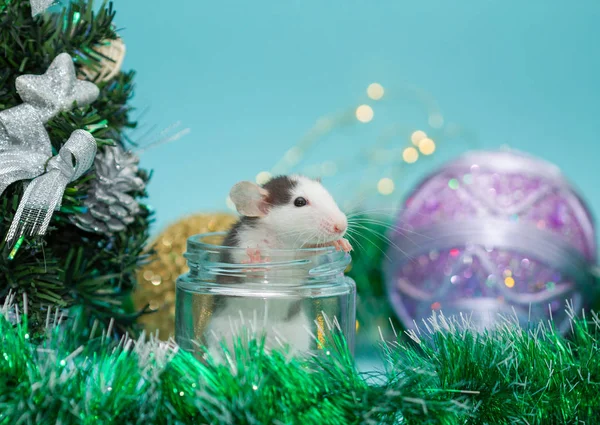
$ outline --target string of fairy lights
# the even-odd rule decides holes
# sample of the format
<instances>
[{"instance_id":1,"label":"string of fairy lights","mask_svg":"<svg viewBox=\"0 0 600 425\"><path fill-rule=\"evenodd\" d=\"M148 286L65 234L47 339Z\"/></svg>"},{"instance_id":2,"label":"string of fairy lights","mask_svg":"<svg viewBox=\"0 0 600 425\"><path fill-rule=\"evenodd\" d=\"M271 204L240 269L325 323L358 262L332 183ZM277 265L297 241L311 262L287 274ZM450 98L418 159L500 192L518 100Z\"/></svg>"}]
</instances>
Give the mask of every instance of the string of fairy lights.
<instances>
[{"instance_id":1,"label":"string of fairy lights","mask_svg":"<svg viewBox=\"0 0 600 425\"><path fill-rule=\"evenodd\" d=\"M340 113L320 117L312 128L293 146L288 149L270 170L263 170L257 173L255 180L257 184L263 184L276 175L287 174L302 165L300 173L311 176L331 177L350 170L355 171L366 164L366 168L379 167L386 163L391 166L388 173L379 177L376 181L362 181L359 188L352 188L357 199L362 199L374 193L384 196L392 195L397 191L396 183L405 167L415 164L420 158L434 155L440 142L452 138L459 138L471 145L475 140L471 133L455 124L446 122L435 100L431 95L416 87L406 86L395 89L395 97L403 99L415 99L428 113L427 123L431 130L431 135L424 129L398 123L382 132L374 138L375 142L367 144L354 157L328 160L315 164L306 165L302 163L307 153L326 137L337 130L356 125L371 125L375 119L375 111L377 102L391 97L389 92L378 81L367 85L366 92L369 101L350 108ZM236 210L233 203L228 196L225 203L229 209ZM406 141L403 145L398 146L398 139Z\"/></svg>"},{"instance_id":2,"label":"string of fairy lights","mask_svg":"<svg viewBox=\"0 0 600 425\"><path fill-rule=\"evenodd\" d=\"M360 183L349 190L354 202L375 194L395 205L393 195L398 193L403 172L428 157L435 155L439 150L439 144L460 136L464 140L473 139L468 131L445 120L432 96L416 87L385 88L382 84L376 82L366 86L366 98L339 112L325 115L317 119L315 123L293 146L289 147L270 169L260 170L255 177L257 184L264 184L274 175L287 174L296 169L303 174L328 178L349 172L352 179L359 179ZM152 308L160 308L159 312L140 319L150 331L159 329L162 335L172 334L174 330L174 296L175 278L188 270L183 254L187 237L193 234L227 230L235 219L235 215L223 214L208 214L188 217L172 225L158 237L156 247L160 259L140 269L139 280L145 290L137 292L136 305L141 307L149 303ZM369 134L363 139L370 141L358 145L358 152L351 152L345 157L325 160L315 163L308 163L307 157L311 150L327 142L329 136L345 129L354 129L357 125ZM396 121L380 126L386 107L395 98L412 102L423 108L426 114L425 126L417 129L413 124ZM143 143L140 149L144 150L173 141L190 130L184 129L171 136L178 129L178 123L164 130L156 141ZM228 197L227 206L235 212L235 207ZM324 317L318 316L317 320L324 329ZM366 179L364 171L373 171L372 176ZM346 211L353 210L349 205L343 205ZM206 307L207 314L210 318L210 308ZM392 116L403 116L396 111ZM323 337L319 330L317 338Z\"/></svg>"}]
</instances>

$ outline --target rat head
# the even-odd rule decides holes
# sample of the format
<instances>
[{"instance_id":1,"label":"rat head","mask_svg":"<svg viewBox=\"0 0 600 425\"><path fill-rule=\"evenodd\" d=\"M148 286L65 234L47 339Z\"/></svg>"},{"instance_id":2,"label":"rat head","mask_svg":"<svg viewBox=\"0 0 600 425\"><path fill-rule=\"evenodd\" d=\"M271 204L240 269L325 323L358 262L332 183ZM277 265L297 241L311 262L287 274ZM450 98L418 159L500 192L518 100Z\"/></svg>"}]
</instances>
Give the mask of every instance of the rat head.
<instances>
[{"instance_id":1,"label":"rat head","mask_svg":"<svg viewBox=\"0 0 600 425\"><path fill-rule=\"evenodd\" d=\"M257 222L256 227L263 226L264 230L276 235L281 242L291 248L296 248L332 242L338 240L344 236L348 225L346 215L341 211L332 197L319 181L300 176L280 176L272 179L261 187L251 182L241 182L235 185L230 192L230 196L239 213L246 217L253 217Z\"/></svg>"}]
</instances>

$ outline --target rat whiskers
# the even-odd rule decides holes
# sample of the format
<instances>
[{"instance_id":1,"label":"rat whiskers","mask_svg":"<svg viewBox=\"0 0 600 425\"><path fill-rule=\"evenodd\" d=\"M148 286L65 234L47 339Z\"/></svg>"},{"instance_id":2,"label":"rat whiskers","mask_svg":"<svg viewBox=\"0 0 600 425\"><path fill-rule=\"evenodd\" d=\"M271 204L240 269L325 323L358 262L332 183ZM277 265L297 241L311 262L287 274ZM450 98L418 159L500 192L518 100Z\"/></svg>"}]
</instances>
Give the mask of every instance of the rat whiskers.
<instances>
[{"instance_id":1,"label":"rat whiskers","mask_svg":"<svg viewBox=\"0 0 600 425\"><path fill-rule=\"evenodd\" d=\"M410 242L417 247L420 247L416 242L404 233L404 231L387 223L382 221L366 219L367 220L358 219L354 219L350 222L354 225L358 226L363 229L372 233L379 237L385 237L385 241L391 244L395 247L402 251L401 249L394 244L390 238L384 236L383 232L378 232L364 224L370 224L380 226L384 228L393 230L401 235ZM425 238L429 238L416 232L411 232L417 235Z\"/></svg>"},{"instance_id":2,"label":"rat whiskers","mask_svg":"<svg viewBox=\"0 0 600 425\"><path fill-rule=\"evenodd\" d=\"M347 229L347 231L346 235L351 242L356 243L356 244L361 250L365 251L365 247L364 246L358 239L352 232L356 232L353 230L355 229Z\"/></svg>"},{"instance_id":3,"label":"rat whiskers","mask_svg":"<svg viewBox=\"0 0 600 425\"><path fill-rule=\"evenodd\" d=\"M390 261L392 260L390 258L386 253L379 245L369 238L364 235L365 234L361 234L355 229L353 229L349 227L347 231L348 232L347 234L350 239L351 237L353 241L357 243L360 248L364 250L365 249L363 245L359 243L358 238L361 237L372 245L378 250Z\"/></svg>"},{"instance_id":4,"label":"rat whiskers","mask_svg":"<svg viewBox=\"0 0 600 425\"><path fill-rule=\"evenodd\" d=\"M388 237L383 234L378 232L375 230L362 225L361 224L353 223L355 226L368 232L379 239L387 243L395 248L408 258L412 260L413 258L409 255L396 244ZM353 231L357 232L356 230Z\"/></svg>"},{"instance_id":5,"label":"rat whiskers","mask_svg":"<svg viewBox=\"0 0 600 425\"><path fill-rule=\"evenodd\" d=\"M386 221L375 218L371 215L366 215L367 213L374 214L375 210L365 210L355 212L347 215L348 221L348 235L352 235L353 240L357 242L359 238L363 238L376 247L389 259L377 243L372 240L368 235L385 242L411 260L415 260L411 256L390 239L381 229L392 230L398 233L416 246L419 246L418 243L411 239L406 233L413 234L426 238L428 237L412 230L396 226ZM373 226L379 227L380 229L374 228Z\"/></svg>"}]
</instances>

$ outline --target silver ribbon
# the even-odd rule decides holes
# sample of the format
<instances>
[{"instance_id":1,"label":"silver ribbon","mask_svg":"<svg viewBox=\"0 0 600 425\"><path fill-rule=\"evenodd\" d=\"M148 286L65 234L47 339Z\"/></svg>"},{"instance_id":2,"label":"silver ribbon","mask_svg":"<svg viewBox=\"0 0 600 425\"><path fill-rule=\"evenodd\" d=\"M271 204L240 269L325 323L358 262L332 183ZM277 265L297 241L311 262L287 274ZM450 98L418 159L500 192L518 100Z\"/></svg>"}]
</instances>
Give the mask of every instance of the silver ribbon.
<instances>
[{"instance_id":1,"label":"silver ribbon","mask_svg":"<svg viewBox=\"0 0 600 425\"><path fill-rule=\"evenodd\" d=\"M56 0L30 0L30 4L32 12L32 16L36 16L37 15L44 11L53 4L56 3Z\"/></svg>"},{"instance_id":2,"label":"silver ribbon","mask_svg":"<svg viewBox=\"0 0 600 425\"><path fill-rule=\"evenodd\" d=\"M440 250L469 245L490 246L503 249L513 250L543 260L578 281L588 283L591 276L593 265L584 255L558 236L547 231L541 230L527 223L517 222L509 222L498 218L484 217L486 218L447 223L437 223L430 225L426 228L418 229L419 233L411 234L409 239L397 231L391 236L396 248L403 253L402 259L389 267L401 268L403 264L424 253L434 249Z\"/></svg>"},{"instance_id":3,"label":"silver ribbon","mask_svg":"<svg viewBox=\"0 0 600 425\"><path fill-rule=\"evenodd\" d=\"M31 181L24 193L6 238L10 242L24 234L35 235L41 235L45 234L54 211L60 209L62 197L67 184L81 177L93 164L97 148L95 139L91 134L83 130L76 130L71 135L69 139L61 148L58 155L51 157L47 163L45 173ZM18 162L20 157L24 163L23 168L37 169L44 168L44 164L47 159L36 154L35 158L40 162L33 164L29 157L25 158L12 154L7 156L8 161ZM0 162L0 169L7 162L2 154Z\"/></svg>"},{"instance_id":4,"label":"silver ribbon","mask_svg":"<svg viewBox=\"0 0 600 425\"><path fill-rule=\"evenodd\" d=\"M35 108L27 104L23 104L0 112L0 195L12 183L19 180L32 179L43 173L45 163L52 154L51 142L42 122L39 117Z\"/></svg>"},{"instance_id":5,"label":"silver ribbon","mask_svg":"<svg viewBox=\"0 0 600 425\"><path fill-rule=\"evenodd\" d=\"M536 294L515 294L499 284L498 288L514 309L514 314L524 319L523 323L527 322L529 305L547 303L551 298L572 299L574 311L580 311L583 301L582 297L593 297L599 289L595 283L593 263L580 252L556 235L536 228L526 223L510 222L500 219L487 217L482 219L459 222L433 224L424 229L419 229L419 234L410 234L410 239L397 232L390 239L394 242L394 246L402 253L402 259L385 263L385 274L388 282L394 282L395 287L388 285L388 293L394 304L397 314L405 320L408 326L414 328L416 324L406 310L401 298L405 295L428 304L438 299L453 286L449 279L444 280L434 294L423 291L414 284L397 281L398 273L407 262L428 251L471 246L471 254L477 256L490 274L495 273L495 264L489 260L485 246L516 251L549 264L574 281L573 287L558 286L553 293L543 292ZM496 313L512 313L505 310L507 306L494 299L460 300L444 309L444 314L475 313L478 317L478 326L487 327L491 322L489 318L497 318ZM565 331L569 324L568 320L558 324L561 331ZM402 295L396 292L395 288L401 288Z\"/></svg>"}]
</instances>

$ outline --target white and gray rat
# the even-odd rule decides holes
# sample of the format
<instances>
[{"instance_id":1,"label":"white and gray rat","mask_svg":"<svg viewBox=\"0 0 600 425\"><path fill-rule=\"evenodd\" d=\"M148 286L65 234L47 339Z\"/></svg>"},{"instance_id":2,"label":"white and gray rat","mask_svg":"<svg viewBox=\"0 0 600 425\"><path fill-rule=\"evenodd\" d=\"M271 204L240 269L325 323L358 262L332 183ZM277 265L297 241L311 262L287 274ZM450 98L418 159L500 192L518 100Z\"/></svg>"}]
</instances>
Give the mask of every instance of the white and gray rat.
<instances>
[{"instance_id":1,"label":"white and gray rat","mask_svg":"<svg viewBox=\"0 0 600 425\"><path fill-rule=\"evenodd\" d=\"M352 249L347 240L343 239L347 229L347 217L339 208L333 198L320 182L303 176L294 175L274 177L262 186L249 182L239 182L230 191L230 197L242 217L232 228L225 239L224 245L247 248L250 262L258 262L261 249L291 249L332 245L347 252Z\"/></svg>"},{"instance_id":2,"label":"white and gray rat","mask_svg":"<svg viewBox=\"0 0 600 425\"><path fill-rule=\"evenodd\" d=\"M230 197L241 217L224 239L223 245L242 249L223 255L222 262L235 264L262 263L270 261L262 254L271 250L290 250L294 249L333 246L338 250L351 251L352 247L344 237L348 224L347 217L340 209L330 194L319 181L298 175L274 177L262 186L247 181L238 183L230 190ZM232 298L214 309L207 331L218 337L227 336L243 322L258 321L259 327L265 325L266 331L280 335L291 347L293 352L298 350L305 351L310 349L312 338L307 330L315 318L309 318L303 310L299 299L277 299L242 297ZM276 274L270 273L269 278L273 279ZM235 283L230 278L226 283ZM296 254L290 260L299 258ZM283 260L278 256L277 261Z\"/></svg>"}]
</instances>

